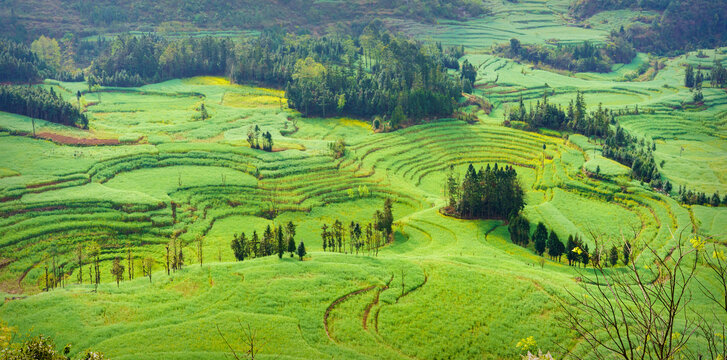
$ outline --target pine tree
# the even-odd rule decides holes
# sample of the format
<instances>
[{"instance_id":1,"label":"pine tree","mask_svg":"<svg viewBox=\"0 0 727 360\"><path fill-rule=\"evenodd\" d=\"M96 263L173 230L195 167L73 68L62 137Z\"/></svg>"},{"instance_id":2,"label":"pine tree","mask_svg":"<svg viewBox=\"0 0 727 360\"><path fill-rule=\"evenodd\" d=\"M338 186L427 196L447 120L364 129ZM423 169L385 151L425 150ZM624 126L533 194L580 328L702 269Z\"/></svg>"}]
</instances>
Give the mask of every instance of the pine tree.
<instances>
[{"instance_id":1,"label":"pine tree","mask_svg":"<svg viewBox=\"0 0 727 360\"><path fill-rule=\"evenodd\" d=\"M296 234L296 228L295 224L291 221L289 221L286 227L286 233L288 240L288 244L287 251L290 252L290 257L293 257L296 250L295 241L294 239Z\"/></svg>"},{"instance_id":2,"label":"pine tree","mask_svg":"<svg viewBox=\"0 0 727 360\"><path fill-rule=\"evenodd\" d=\"M276 233L277 243L278 256L281 260L282 259L285 249L283 239L283 233L282 226L281 226L277 228L277 235Z\"/></svg>"},{"instance_id":3,"label":"pine tree","mask_svg":"<svg viewBox=\"0 0 727 360\"><path fill-rule=\"evenodd\" d=\"M577 254L573 251L577 246L572 235L569 235L565 250L568 263L568 264L572 266Z\"/></svg>"},{"instance_id":4,"label":"pine tree","mask_svg":"<svg viewBox=\"0 0 727 360\"><path fill-rule=\"evenodd\" d=\"M544 224L541 221L537 226L537 227L533 235L533 240L535 244L535 250L538 255L542 255L545 251L547 244L548 236L548 232Z\"/></svg>"},{"instance_id":5,"label":"pine tree","mask_svg":"<svg viewBox=\"0 0 727 360\"><path fill-rule=\"evenodd\" d=\"M562 245L557 235L554 231L551 230L548 240L547 244L548 250L548 254L553 260L561 254L561 247Z\"/></svg>"},{"instance_id":6,"label":"pine tree","mask_svg":"<svg viewBox=\"0 0 727 360\"><path fill-rule=\"evenodd\" d=\"M631 253L631 245L628 241L624 244L623 249L623 261L626 266L627 264L628 266Z\"/></svg>"},{"instance_id":7,"label":"pine tree","mask_svg":"<svg viewBox=\"0 0 727 360\"><path fill-rule=\"evenodd\" d=\"M609 256L610 265L615 266L618 261L618 250L616 246L615 245L611 248Z\"/></svg>"},{"instance_id":8,"label":"pine tree","mask_svg":"<svg viewBox=\"0 0 727 360\"><path fill-rule=\"evenodd\" d=\"M307 253L303 242L300 242L300 243L297 249L297 254L299 257L301 262L303 259L303 258Z\"/></svg>"},{"instance_id":9,"label":"pine tree","mask_svg":"<svg viewBox=\"0 0 727 360\"><path fill-rule=\"evenodd\" d=\"M685 86L689 88L693 88L694 86L695 81L694 74L694 70L691 64L688 64L685 71Z\"/></svg>"},{"instance_id":10,"label":"pine tree","mask_svg":"<svg viewBox=\"0 0 727 360\"><path fill-rule=\"evenodd\" d=\"M583 262L584 267L588 267L587 266L591 258L588 245L587 244L583 246L581 256L580 254L581 260L582 264Z\"/></svg>"},{"instance_id":11,"label":"pine tree","mask_svg":"<svg viewBox=\"0 0 727 360\"><path fill-rule=\"evenodd\" d=\"M328 226L325 224L323 224L322 227L321 237L322 241L323 250L325 253L328 243L328 239L329 235L328 230Z\"/></svg>"}]
</instances>

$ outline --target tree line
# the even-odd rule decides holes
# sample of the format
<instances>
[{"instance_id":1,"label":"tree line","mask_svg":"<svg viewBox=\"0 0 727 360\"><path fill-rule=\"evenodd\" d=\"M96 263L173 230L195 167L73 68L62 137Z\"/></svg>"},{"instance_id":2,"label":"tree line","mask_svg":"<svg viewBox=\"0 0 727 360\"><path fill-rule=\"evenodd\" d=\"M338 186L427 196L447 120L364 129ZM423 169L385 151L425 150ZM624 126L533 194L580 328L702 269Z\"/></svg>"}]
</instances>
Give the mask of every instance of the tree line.
<instances>
[{"instance_id":1,"label":"tree line","mask_svg":"<svg viewBox=\"0 0 727 360\"><path fill-rule=\"evenodd\" d=\"M596 72L605 73L610 72L613 64L618 63L630 63L636 55L636 50L628 41L618 38L611 39L603 46L594 45L587 41L580 44L570 44L566 45L560 44L553 45L543 44L533 44L523 45L517 38L512 38L509 43L502 44L496 47L496 53L503 56L536 64L544 64L554 68L576 72Z\"/></svg>"},{"instance_id":2,"label":"tree line","mask_svg":"<svg viewBox=\"0 0 727 360\"><path fill-rule=\"evenodd\" d=\"M448 214L463 218L490 218L509 219L518 215L525 206L524 193L519 183L515 169L511 166L499 167L496 162L492 168L488 163L487 168L482 168L478 171L470 164L461 183L451 166L445 185L448 196L448 205L442 210Z\"/></svg>"},{"instance_id":3,"label":"tree line","mask_svg":"<svg viewBox=\"0 0 727 360\"><path fill-rule=\"evenodd\" d=\"M534 107L530 103L530 111L526 108L521 97L518 105L512 108L506 117L505 126L515 126L515 122L524 123L527 130L534 130L542 127L562 131L570 131L590 137L604 139L603 156L614 160L631 168L631 175L637 179L651 184L657 188L662 188L661 177L652 153L656 145L646 146L643 139L639 140L620 127L614 118L619 115L640 113L637 106L633 111L621 110L616 113L599 105L597 110L589 113L586 109L586 105L583 95L580 91L576 94L575 101L571 100L566 108L548 102L548 90L543 93L542 103L539 99ZM611 129L611 124L615 124L615 129Z\"/></svg>"},{"instance_id":4,"label":"tree line","mask_svg":"<svg viewBox=\"0 0 727 360\"><path fill-rule=\"evenodd\" d=\"M648 10L658 10L660 14L639 16L627 26L611 32L611 38L619 38L629 42L640 52L655 53L661 55L673 55L698 48L715 48L726 44L724 34L727 33L727 8L722 0L637 0L579 0L571 3L571 12L576 18L583 19L603 10L613 10L625 8L638 8Z\"/></svg>"},{"instance_id":5,"label":"tree line","mask_svg":"<svg viewBox=\"0 0 727 360\"><path fill-rule=\"evenodd\" d=\"M243 231L240 235L234 234L231 244L231 248L237 261L243 261L247 258L258 258L277 254L279 258L282 258L285 252L289 252L291 258L297 253L301 260L306 254L304 243L302 242L296 247L295 237L296 233L296 225L291 221L284 225L271 227L270 225L266 226L261 239L255 229L249 239Z\"/></svg>"},{"instance_id":6,"label":"tree line","mask_svg":"<svg viewBox=\"0 0 727 360\"><path fill-rule=\"evenodd\" d=\"M619 249L615 244L608 250L601 246L592 252L588 245L577 235L569 235L565 245L553 230L548 231L544 223L539 222L531 236L530 222L524 217L519 215L509 219L508 230L513 243L527 248L532 243L534 251L540 256L547 255L551 260L560 262L563 255L565 256L569 266L587 265L591 263L596 267L608 264L615 266L619 260ZM624 265L628 265L630 260L631 246L628 240L623 246L621 252Z\"/></svg>"},{"instance_id":7,"label":"tree line","mask_svg":"<svg viewBox=\"0 0 727 360\"><path fill-rule=\"evenodd\" d=\"M15 42L11 40L0 38L0 83L13 82L36 82L48 77L53 73L52 69L24 44Z\"/></svg>"},{"instance_id":8,"label":"tree line","mask_svg":"<svg viewBox=\"0 0 727 360\"><path fill-rule=\"evenodd\" d=\"M363 225L352 220L347 229L341 221L337 219L329 226L324 223L321 229L321 236L323 251L327 251L358 255L359 251L371 255L377 256L380 247L393 241L393 217L392 208L393 202L388 198L384 201L383 210L377 210L373 217L373 221Z\"/></svg>"},{"instance_id":9,"label":"tree line","mask_svg":"<svg viewBox=\"0 0 727 360\"><path fill-rule=\"evenodd\" d=\"M174 78L202 75L225 75L233 53L233 41L224 38L218 39L210 37L198 38L187 38L175 40L168 40L162 37L150 34L145 34L141 36L134 36L126 34L117 36L108 49L93 63L90 69L89 81L100 85L115 86L139 86L147 83L158 82Z\"/></svg>"},{"instance_id":10,"label":"tree line","mask_svg":"<svg viewBox=\"0 0 727 360\"><path fill-rule=\"evenodd\" d=\"M380 116L391 128L430 117L451 115L462 92L462 81L447 75L446 68L460 69L456 58L464 53L461 48L444 49L439 43L430 45L396 36L385 30L380 22L373 22L364 29L359 37L337 35L318 37L293 35L273 30L263 32L258 38L248 39L235 43L227 39L212 38L171 40L149 34L140 36L123 35L118 37L90 68L89 83L113 86L134 86L176 78L200 75L227 75L235 83L254 82L286 89L287 104L307 116L324 116L347 115L361 117Z\"/></svg>"},{"instance_id":11,"label":"tree line","mask_svg":"<svg viewBox=\"0 0 727 360\"><path fill-rule=\"evenodd\" d=\"M260 142L261 130L257 124L250 126L248 130L247 137L247 141L252 149L261 149L268 152L271 152L273 148L273 142L272 135L269 131L262 133L262 142Z\"/></svg>"},{"instance_id":12,"label":"tree line","mask_svg":"<svg viewBox=\"0 0 727 360\"><path fill-rule=\"evenodd\" d=\"M690 205L710 205L714 207L717 207L721 205L727 205L727 193L722 199L720 196L719 191L715 191L711 196L704 192L693 191L685 187L687 186L679 186L678 193L678 198L682 203Z\"/></svg>"},{"instance_id":13,"label":"tree line","mask_svg":"<svg viewBox=\"0 0 727 360\"><path fill-rule=\"evenodd\" d=\"M86 115L81 112L79 108L64 100L61 96L57 95L53 89L47 90L41 87L29 86L5 85L0 85L0 110L45 120L51 122L69 126L77 126L83 128L88 128L88 119Z\"/></svg>"}]
</instances>

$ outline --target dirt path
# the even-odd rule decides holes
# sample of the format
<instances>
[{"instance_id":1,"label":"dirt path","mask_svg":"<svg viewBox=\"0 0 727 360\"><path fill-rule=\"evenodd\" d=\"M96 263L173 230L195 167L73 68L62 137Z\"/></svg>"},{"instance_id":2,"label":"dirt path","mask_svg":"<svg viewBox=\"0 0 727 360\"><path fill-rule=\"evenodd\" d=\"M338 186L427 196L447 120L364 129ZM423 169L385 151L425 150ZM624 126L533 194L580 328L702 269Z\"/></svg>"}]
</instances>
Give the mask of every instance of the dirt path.
<instances>
[{"instance_id":1,"label":"dirt path","mask_svg":"<svg viewBox=\"0 0 727 360\"><path fill-rule=\"evenodd\" d=\"M351 297L360 294L373 290L377 285L373 285L366 288L360 289L347 294L340 297L330 304L327 308L325 312L323 321L325 330L327 335L330 340L335 341L331 336L328 326L328 319L332 310L339 304Z\"/></svg>"}]
</instances>

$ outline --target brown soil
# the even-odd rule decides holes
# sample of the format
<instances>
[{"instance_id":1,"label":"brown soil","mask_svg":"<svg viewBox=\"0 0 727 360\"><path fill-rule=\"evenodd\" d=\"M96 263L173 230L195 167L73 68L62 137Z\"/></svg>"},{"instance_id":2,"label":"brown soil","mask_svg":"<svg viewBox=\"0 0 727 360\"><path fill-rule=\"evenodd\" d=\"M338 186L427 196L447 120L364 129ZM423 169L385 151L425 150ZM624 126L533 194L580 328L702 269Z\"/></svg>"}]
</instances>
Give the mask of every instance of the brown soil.
<instances>
[{"instance_id":1,"label":"brown soil","mask_svg":"<svg viewBox=\"0 0 727 360\"><path fill-rule=\"evenodd\" d=\"M118 145L119 141L116 139L109 139L87 138L79 138L63 135L46 132L37 133L37 137L45 139L52 141L56 143L68 145L81 145L85 146L102 145Z\"/></svg>"}]
</instances>

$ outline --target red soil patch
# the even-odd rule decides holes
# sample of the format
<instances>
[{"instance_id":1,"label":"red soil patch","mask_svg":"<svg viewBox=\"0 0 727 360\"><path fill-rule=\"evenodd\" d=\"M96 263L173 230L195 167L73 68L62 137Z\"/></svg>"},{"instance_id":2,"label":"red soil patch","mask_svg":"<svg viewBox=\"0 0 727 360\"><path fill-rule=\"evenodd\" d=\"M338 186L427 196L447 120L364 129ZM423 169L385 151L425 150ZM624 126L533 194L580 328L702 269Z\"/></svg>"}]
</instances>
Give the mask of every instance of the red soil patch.
<instances>
[{"instance_id":1,"label":"red soil patch","mask_svg":"<svg viewBox=\"0 0 727 360\"><path fill-rule=\"evenodd\" d=\"M116 139L109 139L87 138L80 138L45 132L37 134L37 137L49 140L60 144L73 145L93 146L94 145L118 145L119 141Z\"/></svg>"}]
</instances>

